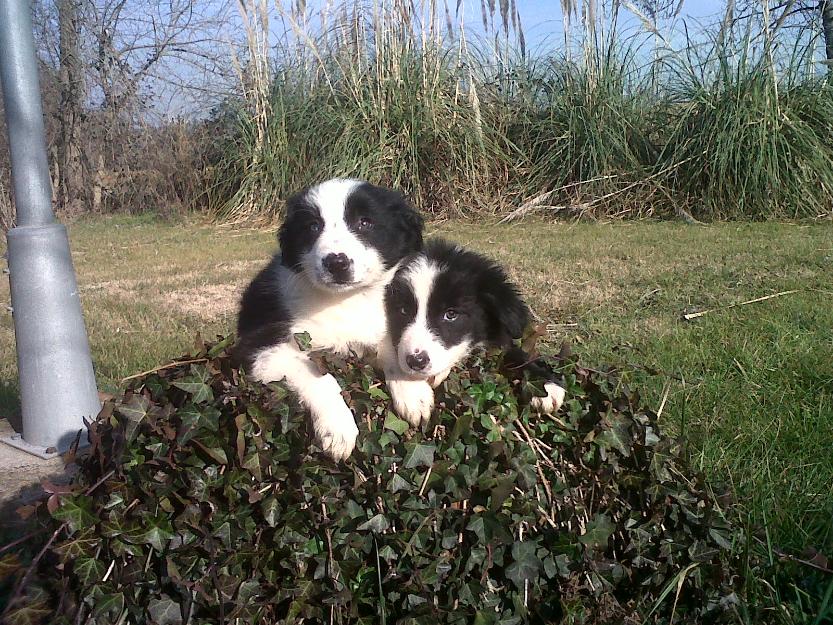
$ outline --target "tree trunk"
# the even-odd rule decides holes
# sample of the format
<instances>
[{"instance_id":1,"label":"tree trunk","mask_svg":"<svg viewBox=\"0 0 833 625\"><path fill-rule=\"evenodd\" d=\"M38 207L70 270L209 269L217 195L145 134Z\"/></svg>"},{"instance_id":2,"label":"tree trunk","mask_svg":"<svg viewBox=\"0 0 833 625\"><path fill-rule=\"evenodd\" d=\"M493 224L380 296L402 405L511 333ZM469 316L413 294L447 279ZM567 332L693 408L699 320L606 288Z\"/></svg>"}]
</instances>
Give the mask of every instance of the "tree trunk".
<instances>
[{"instance_id":1,"label":"tree trunk","mask_svg":"<svg viewBox=\"0 0 833 625\"><path fill-rule=\"evenodd\" d=\"M87 209L80 144L80 128L85 89L83 70L79 47L79 0L57 0L59 22L61 103L59 115L60 131L58 142L58 185L56 191L58 209L64 213L75 214L83 212Z\"/></svg>"},{"instance_id":2,"label":"tree trunk","mask_svg":"<svg viewBox=\"0 0 833 625\"><path fill-rule=\"evenodd\" d=\"M833 76L833 0L820 0L819 6L821 14L822 30L825 42L826 58L828 62L828 72Z\"/></svg>"}]
</instances>

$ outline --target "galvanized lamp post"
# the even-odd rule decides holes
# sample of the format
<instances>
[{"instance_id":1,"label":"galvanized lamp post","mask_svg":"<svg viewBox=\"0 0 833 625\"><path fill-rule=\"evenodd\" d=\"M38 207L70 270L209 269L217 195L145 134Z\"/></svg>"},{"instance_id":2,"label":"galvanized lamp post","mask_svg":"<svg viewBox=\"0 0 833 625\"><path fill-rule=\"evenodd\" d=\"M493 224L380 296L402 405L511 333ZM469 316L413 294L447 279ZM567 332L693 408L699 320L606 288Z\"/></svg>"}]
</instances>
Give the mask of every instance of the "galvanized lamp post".
<instances>
[{"instance_id":1,"label":"galvanized lamp post","mask_svg":"<svg viewBox=\"0 0 833 625\"><path fill-rule=\"evenodd\" d=\"M66 229L55 220L52 210L50 181L30 8L28 0L0 0L0 70L11 157L12 180L17 214L17 226L7 233L8 257L23 423L23 435L4 439L6 443L42 457L66 450L83 427L83 418L92 418L99 412L100 406Z\"/></svg>"}]
</instances>

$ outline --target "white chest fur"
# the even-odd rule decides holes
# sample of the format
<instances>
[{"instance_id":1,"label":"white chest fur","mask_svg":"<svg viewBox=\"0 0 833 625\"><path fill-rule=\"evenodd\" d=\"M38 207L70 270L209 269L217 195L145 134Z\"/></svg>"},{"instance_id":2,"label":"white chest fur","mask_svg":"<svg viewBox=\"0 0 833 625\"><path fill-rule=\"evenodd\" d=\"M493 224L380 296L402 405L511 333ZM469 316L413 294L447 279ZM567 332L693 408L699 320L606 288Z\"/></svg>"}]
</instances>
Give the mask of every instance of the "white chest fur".
<instances>
[{"instance_id":1,"label":"white chest fur","mask_svg":"<svg viewBox=\"0 0 833 625\"><path fill-rule=\"evenodd\" d=\"M360 354L368 350L374 350L386 334L386 323L384 309L384 293L388 280L384 279L371 287L345 293L329 293L315 287L296 274L290 276L284 275L281 283L284 287L284 299L293 318L291 329L293 333L305 332L310 335L313 349L330 349L341 354L346 354L351 350Z\"/></svg>"}]
</instances>

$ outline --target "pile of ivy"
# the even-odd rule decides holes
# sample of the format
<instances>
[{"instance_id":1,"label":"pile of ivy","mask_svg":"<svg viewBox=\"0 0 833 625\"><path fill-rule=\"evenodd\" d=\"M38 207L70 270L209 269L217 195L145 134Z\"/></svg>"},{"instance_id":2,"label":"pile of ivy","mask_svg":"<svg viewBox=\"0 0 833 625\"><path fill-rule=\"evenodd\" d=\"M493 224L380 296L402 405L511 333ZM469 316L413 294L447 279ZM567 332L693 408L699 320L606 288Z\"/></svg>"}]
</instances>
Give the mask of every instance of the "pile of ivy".
<instances>
[{"instance_id":1,"label":"pile of ivy","mask_svg":"<svg viewBox=\"0 0 833 625\"><path fill-rule=\"evenodd\" d=\"M328 357L320 362L339 379L360 426L358 445L350 460L336 464L314 447L304 410L281 383L254 383L231 364L228 338L212 345L198 343L198 353L132 381L122 397L107 404L89 429L91 447L70 487L47 486L48 498L29 511L44 524L39 551L26 564L11 551L0 554L0 577L7 576L7 622L172 624L255 623L410 623L417 624L703 622L722 621L736 608L734 561L741 533L726 517L726 497L715 495L689 467L678 442L660 432L656 418L614 374L581 367L569 354L547 359L568 392L565 405L555 418L530 413L529 396L541 393L541 381L502 372L499 354L473 356L437 389L438 410L426 430L414 432L392 412L379 372L357 360Z\"/></svg>"}]
</instances>

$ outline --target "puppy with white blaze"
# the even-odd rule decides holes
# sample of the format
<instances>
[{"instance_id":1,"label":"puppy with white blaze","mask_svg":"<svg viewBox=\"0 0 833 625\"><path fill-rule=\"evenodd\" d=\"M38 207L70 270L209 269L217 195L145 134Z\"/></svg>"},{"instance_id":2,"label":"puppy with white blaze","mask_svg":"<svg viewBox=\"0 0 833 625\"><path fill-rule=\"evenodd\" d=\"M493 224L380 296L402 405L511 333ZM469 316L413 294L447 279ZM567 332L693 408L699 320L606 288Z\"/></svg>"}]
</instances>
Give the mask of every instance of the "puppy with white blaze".
<instances>
[{"instance_id":1,"label":"puppy with white blaze","mask_svg":"<svg viewBox=\"0 0 833 625\"><path fill-rule=\"evenodd\" d=\"M313 428L322 448L335 459L345 458L353 451L358 432L354 415L343 400L340 386L331 374L322 375L294 338L295 334L308 332L314 349L326 349L343 355L376 350L386 335L384 292L402 259L422 249L423 220L399 192L351 179L333 179L298 193L287 201L285 219L279 231L280 253L255 277L243 294L239 310L236 355L247 373L264 382L284 380L310 412Z\"/></svg>"},{"instance_id":2,"label":"puppy with white blaze","mask_svg":"<svg viewBox=\"0 0 833 625\"><path fill-rule=\"evenodd\" d=\"M379 352L395 411L416 427L429 420L434 404L433 389L446 378L450 370L476 347L496 347L506 350L505 362L514 368L540 368L536 363L529 362L523 351L513 345L513 340L521 337L529 319L528 307L501 267L481 255L441 240L431 240L424 250L405 261L388 287L385 301L389 335ZM532 408L540 413L554 414L563 403L565 391L551 380L543 386L548 396L532 398Z\"/></svg>"}]
</instances>

